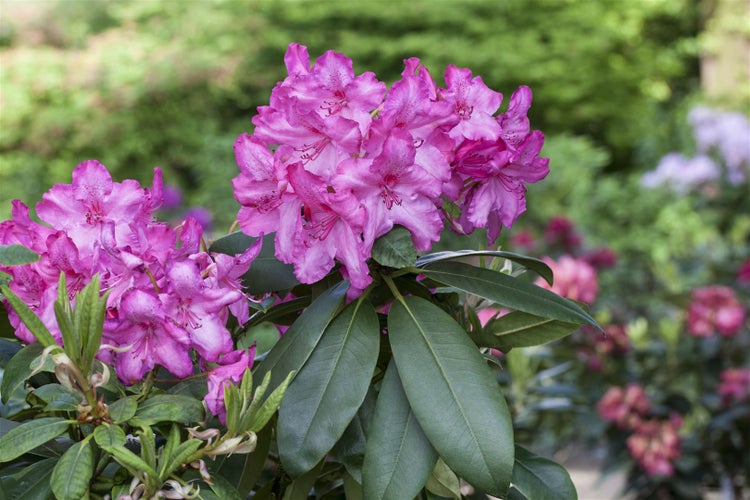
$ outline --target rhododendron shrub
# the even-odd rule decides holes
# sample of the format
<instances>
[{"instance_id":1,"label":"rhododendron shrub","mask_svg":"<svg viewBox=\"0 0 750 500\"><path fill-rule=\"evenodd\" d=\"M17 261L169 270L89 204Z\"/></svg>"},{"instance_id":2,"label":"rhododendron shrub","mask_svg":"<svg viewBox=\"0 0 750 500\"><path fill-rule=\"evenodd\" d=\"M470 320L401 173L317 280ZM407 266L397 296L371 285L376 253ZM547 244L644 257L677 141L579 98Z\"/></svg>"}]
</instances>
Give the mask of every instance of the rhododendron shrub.
<instances>
[{"instance_id":1,"label":"rhododendron shrub","mask_svg":"<svg viewBox=\"0 0 750 500\"><path fill-rule=\"evenodd\" d=\"M0 390L5 401L17 397L19 426L0 429L0 464L12 463L21 470L0 478L2 486L22 495L28 471L49 473L39 487L57 498L194 498L209 488L217 498L293 496L298 492L382 499L443 494L460 481L493 496L576 498L575 488L565 469L515 443L512 416L488 356L557 340L584 324L599 328L595 319L576 303L518 276L532 271L550 286L554 273L544 261L497 249L428 253L447 227L464 234L483 227L490 244L525 211L525 186L548 175L548 160L540 157L544 134L529 127L530 89L519 87L499 114L503 97L466 69L449 66L440 87L416 58L407 59L401 79L388 87L369 72L356 75L350 59L330 50L312 64L305 47L292 43L284 60L289 75L274 87L268 105L259 107L252 134L240 134L233 146L240 174L232 180L240 230L206 243L201 224L194 216L173 227L154 218L165 197L158 168L151 189L130 180L114 182L103 165L90 160L75 168L71 185L55 185L37 206L38 224L21 202L15 202L13 218L0 224L0 264L8 285L0 286L16 337L29 345L9 342L17 353L7 365ZM37 461L34 449L47 442L64 453L59 460ZM53 371L56 382L39 386L35 373Z\"/></svg>"}]
</instances>

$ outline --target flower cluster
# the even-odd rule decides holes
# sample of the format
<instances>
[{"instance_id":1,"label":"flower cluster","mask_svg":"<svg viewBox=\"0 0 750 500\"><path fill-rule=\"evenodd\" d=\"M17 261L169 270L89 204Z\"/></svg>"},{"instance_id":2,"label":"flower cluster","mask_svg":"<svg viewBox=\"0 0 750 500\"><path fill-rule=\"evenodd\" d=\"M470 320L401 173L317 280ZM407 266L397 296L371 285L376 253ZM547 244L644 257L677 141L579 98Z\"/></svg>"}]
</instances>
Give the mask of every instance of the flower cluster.
<instances>
[{"instance_id":1,"label":"flower cluster","mask_svg":"<svg viewBox=\"0 0 750 500\"><path fill-rule=\"evenodd\" d=\"M548 257L541 259L552 269L555 279L552 286L542 279L536 281L537 285L550 290L564 297L577 301L592 304L596 298L598 291L598 282L596 269L585 260L568 255L563 255L555 261Z\"/></svg>"},{"instance_id":2,"label":"flower cluster","mask_svg":"<svg viewBox=\"0 0 750 500\"><path fill-rule=\"evenodd\" d=\"M238 256L210 255L202 249L202 228L195 219L189 218L177 229L153 219L153 212L161 205L162 193L161 171L155 168L153 188L143 188L135 181L114 182L106 168L99 162L91 160L78 165L72 175L72 184L58 184L46 193L36 208L37 215L47 226L33 222L25 205L14 200L12 218L0 224L0 245L20 244L39 254L40 260L26 265L0 268L11 276L10 287L39 316L59 343L62 339L55 320L53 304L57 298L59 275L64 273L71 298L85 286L96 273L100 276L102 293L108 292L107 313L99 359L115 365L117 375L126 385L137 382L158 365L180 378L194 374L194 355L208 369L212 363L227 364L222 360L248 355L233 352L233 340L225 325L230 312L241 324L248 319L248 304L241 289L240 279L260 250L257 244ZM34 337L11 309L8 315L17 336L25 342L34 342ZM253 362L245 358L245 367Z\"/></svg>"},{"instance_id":3,"label":"flower cluster","mask_svg":"<svg viewBox=\"0 0 750 500\"><path fill-rule=\"evenodd\" d=\"M647 474L654 476L670 476L674 474L674 463L681 455L681 439L678 432L682 424L682 417L673 413L668 420L654 418L638 422L633 430L633 434L629 436L626 442L630 454L639 464Z\"/></svg>"},{"instance_id":4,"label":"flower cluster","mask_svg":"<svg viewBox=\"0 0 750 500\"><path fill-rule=\"evenodd\" d=\"M445 73L446 88L439 87L417 58L406 59L402 78L388 89L371 71L355 76L351 59L329 50L311 65L306 47L292 43L284 57L288 76L273 88L269 106L258 107L253 135L243 134L234 143L240 173L233 181L235 197L242 206L237 219L243 231L253 236L275 232L276 257L295 266L296 277L309 284L325 276L339 260L354 289L363 290L371 281L367 263L374 240L398 224L408 229L417 250L426 251L438 240L446 219L455 230L467 233L476 228L487 228L488 240L494 241L503 226L509 227L525 209L526 184L542 179L548 174L548 159L538 157L545 139L540 131L531 131L526 114L531 104L531 90L522 86L512 95L507 112L497 115L503 97L466 69L449 66Z\"/></svg>"},{"instance_id":5,"label":"flower cluster","mask_svg":"<svg viewBox=\"0 0 750 500\"><path fill-rule=\"evenodd\" d=\"M604 333L592 327L584 326L581 330L585 335L584 345L579 349L578 354L579 358L585 361L587 369L597 371L601 371L605 363L611 360L613 356L621 357L632 349L632 345L625 325L613 324L605 327Z\"/></svg>"},{"instance_id":6,"label":"flower cluster","mask_svg":"<svg viewBox=\"0 0 750 500\"><path fill-rule=\"evenodd\" d=\"M738 333L743 327L746 313L744 308L737 298L735 291L729 287L717 285L699 288L693 290L688 311L688 330L692 335L700 337L708 337L718 333L725 337L729 337Z\"/></svg>"},{"instance_id":7,"label":"flower cluster","mask_svg":"<svg viewBox=\"0 0 750 500\"><path fill-rule=\"evenodd\" d=\"M722 397L722 401L725 406L729 406L734 403L737 404L745 402L750 402L750 368L734 368L723 370L720 376L721 380L717 392Z\"/></svg>"},{"instance_id":8,"label":"flower cluster","mask_svg":"<svg viewBox=\"0 0 750 500\"><path fill-rule=\"evenodd\" d=\"M631 433L628 437L626 443L631 456L635 459L647 474L652 475L668 476L674 473L674 461L681 456L681 440L677 432L682 424L682 418L676 414L671 414L667 420L648 415L651 410L651 402L640 385L633 383L624 388L615 386L609 388L597 405L597 409L602 419L614 423L621 429Z\"/></svg>"},{"instance_id":9,"label":"flower cluster","mask_svg":"<svg viewBox=\"0 0 750 500\"><path fill-rule=\"evenodd\" d=\"M597 411L603 420L616 423L622 429L630 429L635 427L651 409L651 405L648 397L645 393L642 386L638 384L632 383L623 388L616 386L610 387L597 404Z\"/></svg>"},{"instance_id":10,"label":"flower cluster","mask_svg":"<svg viewBox=\"0 0 750 500\"><path fill-rule=\"evenodd\" d=\"M693 134L696 145L696 155L689 157L673 151L662 158L655 170L646 173L642 178L642 185L651 188L667 184L677 193L685 194L697 187L716 182L724 176L730 184L737 185L747 181L750 170L750 121L743 114L735 112L724 112L700 106L690 110L688 120L693 128ZM721 164L727 168L723 173Z\"/></svg>"}]
</instances>

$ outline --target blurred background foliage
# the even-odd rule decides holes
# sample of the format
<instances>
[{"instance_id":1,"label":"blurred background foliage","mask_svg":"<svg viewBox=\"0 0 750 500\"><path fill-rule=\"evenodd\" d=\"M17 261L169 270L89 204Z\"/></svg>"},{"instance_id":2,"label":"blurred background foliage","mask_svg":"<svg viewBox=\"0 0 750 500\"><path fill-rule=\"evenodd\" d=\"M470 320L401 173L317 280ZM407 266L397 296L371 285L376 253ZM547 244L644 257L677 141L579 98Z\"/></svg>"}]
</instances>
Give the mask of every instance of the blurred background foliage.
<instances>
[{"instance_id":1,"label":"blurred background foliage","mask_svg":"<svg viewBox=\"0 0 750 500\"><path fill-rule=\"evenodd\" d=\"M699 88L699 39L711 14L714 3L691 0L583 1L565 0L359 1L133 1L77 0L39 1L2 0L0 24L0 216L10 217L10 199L19 198L32 207L52 182L69 182L71 171L79 162L93 157L103 162L118 180L133 178L149 183L154 165L165 169L165 180L182 188L188 204L208 206L222 231L232 223L236 210L229 181L236 173L231 144L242 131L249 131L255 107L266 103L272 86L286 74L282 58L288 44L294 41L308 45L312 59L331 48L353 58L356 72L373 71L388 84L399 77L405 57L419 56L439 82L448 63L470 68L507 98L521 84L529 85L536 94L530 115L533 126L548 134L552 164L551 187L561 165L572 162L566 194L573 202L591 191L590 183L603 174L620 175L649 166L681 140L679 128L684 104ZM562 194L544 194L561 202ZM545 210L561 208L553 202Z\"/></svg>"}]
</instances>

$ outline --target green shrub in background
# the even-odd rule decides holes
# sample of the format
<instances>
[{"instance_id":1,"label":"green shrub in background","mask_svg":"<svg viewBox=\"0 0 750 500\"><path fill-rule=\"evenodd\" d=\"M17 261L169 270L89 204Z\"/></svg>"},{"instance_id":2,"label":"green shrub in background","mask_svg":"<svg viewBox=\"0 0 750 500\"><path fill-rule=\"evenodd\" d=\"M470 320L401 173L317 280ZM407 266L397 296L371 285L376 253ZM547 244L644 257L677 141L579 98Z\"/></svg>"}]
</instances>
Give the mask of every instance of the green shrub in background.
<instances>
[{"instance_id":1,"label":"green shrub in background","mask_svg":"<svg viewBox=\"0 0 750 500\"><path fill-rule=\"evenodd\" d=\"M588 137L609 153L606 168L628 169L636 152L651 162L670 147L661 140L653 140L651 149L638 146L643 135L668 140L673 134L663 113L697 86L697 39L702 17L695 2L684 0L609 3L536 0L495 2L482 1L408 2L339 2L262 1L178 2L168 1L54 2L27 6L4 1L0 37L3 70L0 74L3 112L0 118L0 175L4 187L0 196L5 218L11 198L35 199L50 182L61 182L82 159L95 158L107 165L116 177L142 180L155 164L165 168L165 180L183 187L189 204L206 204L214 213L220 230L232 222L235 210L214 202L231 203L224 180L236 174L233 160L223 144L252 127L249 118L284 72L280 59L291 40L305 43L313 54L332 49L349 54L364 68L373 70L385 80L393 80L401 59L416 54L429 68L440 68L451 62L474 69L492 88L514 88L524 81L536 90L530 119L550 134L569 133Z\"/></svg>"}]
</instances>

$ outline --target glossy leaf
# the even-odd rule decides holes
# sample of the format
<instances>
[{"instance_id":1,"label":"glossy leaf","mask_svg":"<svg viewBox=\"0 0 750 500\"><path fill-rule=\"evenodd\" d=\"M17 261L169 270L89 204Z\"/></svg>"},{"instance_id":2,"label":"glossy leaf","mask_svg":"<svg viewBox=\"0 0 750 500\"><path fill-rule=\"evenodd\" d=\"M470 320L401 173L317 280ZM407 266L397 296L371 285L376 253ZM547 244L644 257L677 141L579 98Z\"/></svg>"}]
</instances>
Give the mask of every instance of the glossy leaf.
<instances>
[{"instance_id":1,"label":"glossy leaf","mask_svg":"<svg viewBox=\"0 0 750 500\"><path fill-rule=\"evenodd\" d=\"M572 500L577 499L577 492L568 472L560 465L548 459L533 454L522 447L515 446L515 461L512 478L513 487L530 500L555 500L559 499Z\"/></svg>"},{"instance_id":2,"label":"glossy leaf","mask_svg":"<svg viewBox=\"0 0 750 500\"><path fill-rule=\"evenodd\" d=\"M272 439L272 426L268 426L257 432L257 437L256 448L254 452L246 455L241 474L238 482L237 489L243 498L247 498L250 493L261 476L268 456Z\"/></svg>"},{"instance_id":3,"label":"glossy leaf","mask_svg":"<svg viewBox=\"0 0 750 500\"><path fill-rule=\"evenodd\" d=\"M2 398L2 403L6 403L11 395L18 387L22 385L32 372L30 365L32 361L40 356L44 348L41 343L36 342L25 346L12 357L8 362L5 368L0 385L0 394Z\"/></svg>"},{"instance_id":4,"label":"glossy leaf","mask_svg":"<svg viewBox=\"0 0 750 500\"><path fill-rule=\"evenodd\" d=\"M124 431L119 425L112 425L104 424L96 427L93 433L94 439L99 446L103 448L124 446L126 442L126 436Z\"/></svg>"},{"instance_id":5,"label":"glossy leaf","mask_svg":"<svg viewBox=\"0 0 750 500\"><path fill-rule=\"evenodd\" d=\"M344 298L348 286L344 281L325 292L312 302L269 352L253 372L255 377L262 380L266 373L271 372L271 379L270 388L274 389L282 383L290 372L299 372L337 312Z\"/></svg>"},{"instance_id":6,"label":"glossy leaf","mask_svg":"<svg viewBox=\"0 0 750 500\"><path fill-rule=\"evenodd\" d=\"M553 282L553 274L551 269L544 261L534 258L511 252L482 250L478 251L470 250L453 251L437 252L420 257L417 261L417 266L422 267L432 263L443 261L485 256L499 257L507 259L517 263L521 265L525 268L535 272L551 285Z\"/></svg>"},{"instance_id":7,"label":"glossy leaf","mask_svg":"<svg viewBox=\"0 0 750 500\"><path fill-rule=\"evenodd\" d=\"M323 463L322 461L318 465L296 478L286 488L282 500L308 500L310 491L313 487L321 471Z\"/></svg>"},{"instance_id":8,"label":"glossy leaf","mask_svg":"<svg viewBox=\"0 0 750 500\"><path fill-rule=\"evenodd\" d=\"M384 266L395 268L402 268L416 265L417 257L410 231L401 226L395 226L392 230L377 239L374 243L372 249L372 256L375 261Z\"/></svg>"},{"instance_id":9,"label":"glossy leaf","mask_svg":"<svg viewBox=\"0 0 750 500\"><path fill-rule=\"evenodd\" d=\"M450 316L430 302L418 297L407 297L393 303L388 318L389 339L404 391L423 431L446 464L468 482L495 496L504 496L509 486L513 465L513 433L510 416L506 403L492 373L479 352L466 333Z\"/></svg>"},{"instance_id":10,"label":"glossy leaf","mask_svg":"<svg viewBox=\"0 0 750 500\"><path fill-rule=\"evenodd\" d=\"M437 461L437 453L421 429L405 395L395 363L392 359L387 369L381 385L367 441L362 474L363 489L367 498L374 499L391 499L414 498L426 483Z\"/></svg>"},{"instance_id":11,"label":"glossy leaf","mask_svg":"<svg viewBox=\"0 0 750 500\"><path fill-rule=\"evenodd\" d=\"M574 323L584 323L598 327L597 322L585 311L579 306L573 302L561 297L550 291L524 281L493 270L481 268L458 262L439 262L428 265L423 271L431 279L475 295L481 296L502 306L547 318Z\"/></svg>"},{"instance_id":12,"label":"glossy leaf","mask_svg":"<svg viewBox=\"0 0 750 500\"><path fill-rule=\"evenodd\" d=\"M159 394L147 399L139 405L135 414L131 419L129 423L133 426L149 426L160 422L169 421L187 424L200 422L204 416L204 410L202 402L189 396L170 394Z\"/></svg>"},{"instance_id":13,"label":"glossy leaf","mask_svg":"<svg viewBox=\"0 0 750 500\"><path fill-rule=\"evenodd\" d=\"M16 473L9 476L4 476L0 478L0 490L4 490L7 499L37 500L46 500L50 498L52 494L50 479L53 470L59 459L58 457L44 459L26 466Z\"/></svg>"},{"instance_id":14,"label":"glossy leaf","mask_svg":"<svg viewBox=\"0 0 750 500\"><path fill-rule=\"evenodd\" d=\"M577 323L572 323L538 316L519 311L513 311L490 322L482 333L474 338L478 345L485 347L491 347L506 352L515 347L526 347L544 344L564 337L574 332L581 326Z\"/></svg>"},{"instance_id":15,"label":"glossy leaf","mask_svg":"<svg viewBox=\"0 0 750 500\"><path fill-rule=\"evenodd\" d=\"M59 436L66 431L71 422L63 418L55 417L46 417L27 421L20 425L11 429L0 438L0 463L10 461Z\"/></svg>"},{"instance_id":16,"label":"glossy leaf","mask_svg":"<svg viewBox=\"0 0 750 500\"><path fill-rule=\"evenodd\" d=\"M31 250L21 245L0 245L0 265L7 266L15 266L27 264L35 262L39 260L39 255Z\"/></svg>"},{"instance_id":17,"label":"glossy leaf","mask_svg":"<svg viewBox=\"0 0 750 500\"><path fill-rule=\"evenodd\" d=\"M249 293L257 295L289 289L299 284L292 265L281 262L275 256L274 234L264 235L261 251L251 265L249 271L242 276L242 281ZM216 240L211 246L209 251L231 255L236 255L242 253L259 239L238 231Z\"/></svg>"},{"instance_id":18,"label":"glossy leaf","mask_svg":"<svg viewBox=\"0 0 750 500\"><path fill-rule=\"evenodd\" d=\"M341 436L365 398L379 353L379 322L372 304L364 299L350 304L331 322L305 364L288 388L279 408L278 431L278 449L285 467L292 477L296 477L308 471L326 455Z\"/></svg>"},{"instance_id":19,"label":"glossy leaf","mask_svg":"<svg viewBox=\"0 0 750 500\"><path fill-rule=\"evenodd\" d=\"M78 500L88 496L89 484L94 473L94 452L88 438L75 444L68 449L59 460L52 473L50 481L53 493L58 500Z\"/></svg>"}]
</instances>

